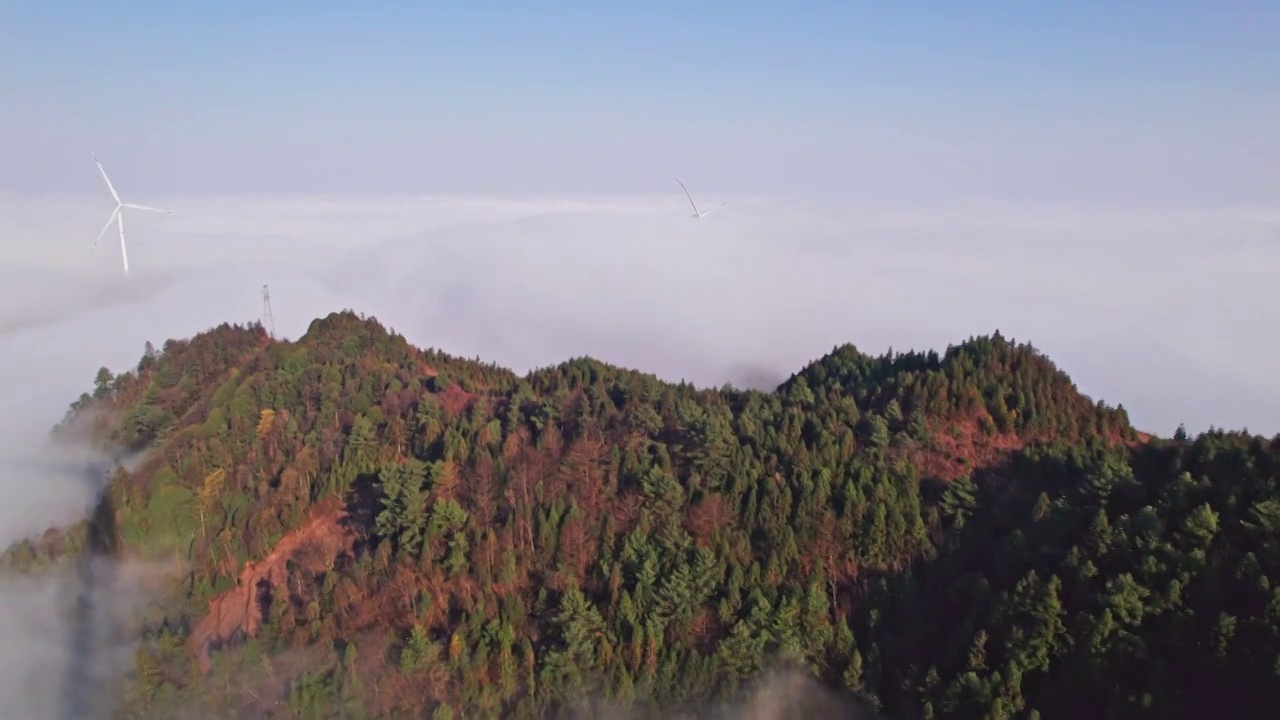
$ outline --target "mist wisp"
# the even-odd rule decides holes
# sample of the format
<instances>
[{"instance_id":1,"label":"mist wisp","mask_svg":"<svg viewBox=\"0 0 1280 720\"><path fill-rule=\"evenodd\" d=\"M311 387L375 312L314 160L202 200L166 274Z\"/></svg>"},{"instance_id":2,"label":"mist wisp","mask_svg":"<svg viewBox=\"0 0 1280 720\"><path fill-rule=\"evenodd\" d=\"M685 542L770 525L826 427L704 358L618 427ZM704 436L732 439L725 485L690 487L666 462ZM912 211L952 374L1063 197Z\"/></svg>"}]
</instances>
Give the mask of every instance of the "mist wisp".
<instances>
[{"instance_id":1,"label":"mist wisp","mask_svg":"<svg viewBox=\"0 0 1280 720\"><path fill-rule=\"evenodd\" d=\"M84 542L70 565L44 565L29 573L8 571L0 576L0 635L6 639L0 654L0 705L5 716L33 720L93 720L110 717L133 661L137 640L129 620L151 597L152 581L159 579L152 564L124 557L115 521L115 506L105 486L111 464L99 459L78 464L77 483L93 493L87 511ZM68 481L68 470L83 449L73 445L66 448L68 456L46 466L34 465L25 479L30 483Z\"/></svg>"},{"instance_id":2,"label":"mist wisp","mask_svg":"<svg viewBox=\"0 0 1280 720\"><path fill-rule=\"evenodd\" d=\"M98 720L109 716L112 667L105 653L120 642L119 622L115 613L113 599L121 547L116 525L114 504L107 489L108 468L96 463L86 468L87 481L95 485L96 501L88 518L87 537L78 561L73 589L75 600L71 621L68 654L62 687L60 720Z\"/></svg>"},{"instance_id":3,"label":"mist wisp","mask_svg":"<svg viewBox=\"0 0 1280 720\"><path fill-rule=\"evenodd\" d=\"M612 703L593 699L572 704L559 713L558 720L864 720L876 720L879 716L851 692L826 686L810 675L795 667L779 667L765 672L730 701L707 708L696 709L662 708L658 703L640 702L625 708Z\"/></svg>"}]
</instances>

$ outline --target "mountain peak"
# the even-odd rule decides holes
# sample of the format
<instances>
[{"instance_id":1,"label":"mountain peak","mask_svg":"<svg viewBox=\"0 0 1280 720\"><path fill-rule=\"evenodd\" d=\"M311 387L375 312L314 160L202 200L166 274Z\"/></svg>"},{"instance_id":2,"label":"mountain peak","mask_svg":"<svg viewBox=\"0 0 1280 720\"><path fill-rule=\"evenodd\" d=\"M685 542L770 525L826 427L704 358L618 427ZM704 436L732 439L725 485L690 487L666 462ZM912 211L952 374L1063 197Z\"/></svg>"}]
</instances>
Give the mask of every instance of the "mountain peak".
<instances>
[{"instance_id":1,"label":"mountain peak","mask_svg":"<svg viewBox=\"0 0 1280 720\"><path fill-rule=\"evenodd\" d=\"M801 393L833 403L850 399L861 412L884 418L897 430L913 424L932 471L946 478L958 476L1002 453L1034 443L1061 439L1071 443L1094 437L1116 443L1134 441L1137 436L1122 408L1111 408L1080 393L1073 381L1032 344L1010 341L997 331L991 335L973 337L940 353L933 351L888 352L878 357L869 356L850 344L838 346L791 377L778 391L791 398Z\"/></svg>"}]
</instances>

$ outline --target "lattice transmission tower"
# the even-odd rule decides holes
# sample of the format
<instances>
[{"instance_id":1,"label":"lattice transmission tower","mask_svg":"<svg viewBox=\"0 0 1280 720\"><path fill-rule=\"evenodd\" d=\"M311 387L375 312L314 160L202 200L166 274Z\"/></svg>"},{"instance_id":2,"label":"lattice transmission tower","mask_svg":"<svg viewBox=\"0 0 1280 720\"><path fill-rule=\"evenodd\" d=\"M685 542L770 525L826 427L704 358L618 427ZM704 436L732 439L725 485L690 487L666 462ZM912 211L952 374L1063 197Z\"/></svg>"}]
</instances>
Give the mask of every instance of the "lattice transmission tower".
<instances>
[{"instance_id":1,"label":"lattice transmission tower","mask_svg":"<svg viewBox=\"0 0 1280 720\"><path fill-rule=\"evenodd\" d=\"M271 304L269 288L265 283L262 288L263 307L262 318L262 323L268 331L270 337L274 340L274 321Z\"/></svg>"}]
</instances>

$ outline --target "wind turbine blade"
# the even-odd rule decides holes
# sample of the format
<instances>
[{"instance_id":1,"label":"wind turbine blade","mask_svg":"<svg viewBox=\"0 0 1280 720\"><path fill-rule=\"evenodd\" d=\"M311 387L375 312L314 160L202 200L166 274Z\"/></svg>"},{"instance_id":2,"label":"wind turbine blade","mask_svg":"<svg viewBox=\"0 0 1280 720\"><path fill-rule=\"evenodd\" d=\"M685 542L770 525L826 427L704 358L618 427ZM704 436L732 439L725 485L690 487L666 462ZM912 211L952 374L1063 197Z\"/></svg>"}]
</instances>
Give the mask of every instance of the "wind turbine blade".
<instances>
[{"instance_id":1,"label":"wind turbine blade","mask_svg":"<svg viewBox=\"0 0 1280 720\"><path fill-rule=\"evenodd\" d=\"M94 247L100 241L112 222L116 220L117 216L121 211L121 206L118 205L112 213L104 225L99 235L94 242Z\"/></svg>"},{"instance_id":2,"label":"wind turbine blade","mask_svg":"<svg viewBox=\"0 0 1280 720\"><path fill-rule=\"evenodd\" d=\"M681 181L676 177L678 183L680 184L691 204L696 214L701 214L698 209L687 189Z\"/></svg>"},{"instance_id":3,"label":"wind turbine blade","mask_svg":"<svg viewBox=\"0 0 1280 720\"><path fill-rule=\"evenodd\" d=\"M712 213L719 209L724 207L732 201L732 198L728 200L702 214L703 217Z\"/></svg>"},{"instance_id":4,"label":"wind turbine blade","mask_svg":"<svg viewBox=\"0 0 1280 720\"><path fill-rule=\"evenodd\" d=\"M129 273L128 264L127 251L125 241L125 234L123 224L123 214L122 212L117 215L117 220L119 232L120 246L124 271L126 275Z\"/></svg>"},{"instance_id":5,"label":"wind turbine blade","mask_svg":"<svg viewBox=\"0 0 1280 720\"><path fill-rule=\"evenodd\" d=\"M129 203L124 203L123 207L166 214L171 214L171 211L161 209L147 206Z\"/></svg>"},{"instance_id":6,"label":"wind turbine blade","mask_svg":"<svg viewBox=\"0 0 1280 720\"><path fill-rule=\"evenodd\" d=\"M113 197L119 205L121 201L117 193L99 160L94 153L93 158L99 169Z\"/></svg>"}]
</instances>

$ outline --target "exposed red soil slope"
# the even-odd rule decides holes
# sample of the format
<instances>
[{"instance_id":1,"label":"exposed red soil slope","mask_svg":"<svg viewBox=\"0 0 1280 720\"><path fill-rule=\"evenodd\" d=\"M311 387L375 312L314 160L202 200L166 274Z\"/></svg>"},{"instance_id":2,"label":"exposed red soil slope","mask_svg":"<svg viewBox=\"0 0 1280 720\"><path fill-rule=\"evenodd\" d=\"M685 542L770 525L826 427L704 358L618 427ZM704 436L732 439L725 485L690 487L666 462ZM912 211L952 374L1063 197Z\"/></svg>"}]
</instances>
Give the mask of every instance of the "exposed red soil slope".
<instances>
[{"instance_id":1,"label":"exposed red soil slope","mask_svg":"<svg viewBox=\"0 0 1280 720\"><path fill-rule=\"evenodd\" d=\"M1053 437L1049 435L1031 437L1008 433L983 434L978 419L956 419L948 420L944 426L935 428L925 447L921 447L912 453L913 460L917 462L922 476L948 481L958 478L977 469L991 467L1032 443L1052 441ZM1152 438L1148 433L1136 432L1136 439L1127 441L1118 436L1112 438L1113 443L1135 447L1149 442Z\"/></svg>"},{"instance_id":2,"label":"exposed red soil slope","mask_svg":"<svg viewBox=\"0 0 1280 720\"><path fill-rule=\"evenodd\" d=\"M247 562L235 587L210 600L208 614L196 625L187 646L197 655L202 673L210 670L209 654L214 647L242 634L253 638L259 632L263 618L259 602L260 585L265 582L276 592L287 580L287 563L292 560L314 571L323 570L326 564L344 553L351 553L355 537L350 529L342 524L346 513L329 505L316 508L310 520L300 528L284 536L266 557L256 562Z\"/></svg>"},{"instance_id":3,"label":"exposed red soil slope","mask_svg":"<svg viewBox=\"0 0 1280 720\"><path fill-rule=\"evenodd\" d=\"M466 410L479 395L469 392L455 384L450 386L440 393L440 397L446 411L452 417L456 417Z\"/></svg>"},{"instance_id":4,"label":"exposed red soil slope","mask_svg":"<svg viewBox=\"0 0 1280 720\"><path fill-rule=\"evenodd\" d=\"M930 477L943 480L953 480L977 469L990 466L1025 446L1029 440L1012 433L998 433L991 435L984 435L979 428L978 421L971 419L955 419L933 432L926 446L914 452L914 456L922 477Z\"/></svg>"}]
</instances>

